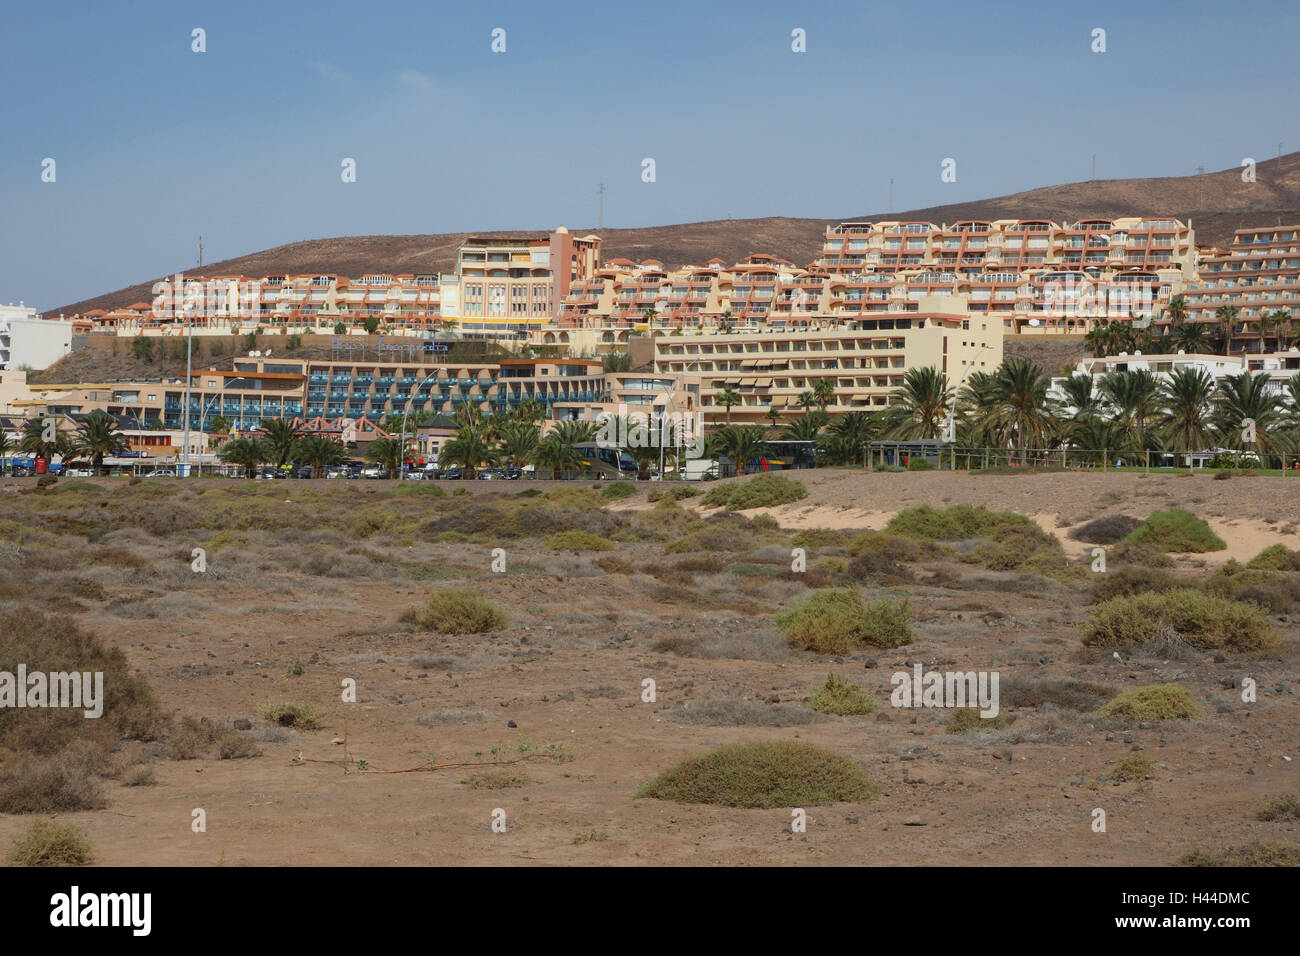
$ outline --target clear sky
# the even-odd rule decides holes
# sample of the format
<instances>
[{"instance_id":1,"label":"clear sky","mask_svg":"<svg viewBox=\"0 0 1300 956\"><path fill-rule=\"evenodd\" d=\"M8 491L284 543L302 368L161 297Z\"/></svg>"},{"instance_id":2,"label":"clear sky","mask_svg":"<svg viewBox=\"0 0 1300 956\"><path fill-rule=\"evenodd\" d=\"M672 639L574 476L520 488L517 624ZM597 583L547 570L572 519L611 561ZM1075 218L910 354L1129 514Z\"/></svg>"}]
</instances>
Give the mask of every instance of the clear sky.
<instances>
[{"instance_id":1,"label":"clear sky","mask_svg":"<svg viewBox=\"0 0 1300 956\"><path fill-rule=\"evenodd\" d=\"M1191 174L1300 149L1300 5L1293 0L1250 2L768 2L385 2L377 0L70 3L0 2L0 299L48 308L194 266L199 233L208 263L301 239L348 235L596 227L598 182L605 182L605 223L614 228L772 215L838 218L888 209L889 177L895 178L894 210L963 201L1088 178L1094 152L1098 178ZM356 159L356 183L341 182L341 162ZM956 160L956 182L940 182L943 159ZM191 52L195 27L206 30L206 53ZM806 30L806 53L793 53L791 31ZM654 158L656 182L642 182L642 159ZM1094 28L1105 29L1106 52L1092 53ZM42 160L54 158L56 182L42 182ZM490 49L496 27L505 29L506 52Z\"/></svg>"}]
</instances>

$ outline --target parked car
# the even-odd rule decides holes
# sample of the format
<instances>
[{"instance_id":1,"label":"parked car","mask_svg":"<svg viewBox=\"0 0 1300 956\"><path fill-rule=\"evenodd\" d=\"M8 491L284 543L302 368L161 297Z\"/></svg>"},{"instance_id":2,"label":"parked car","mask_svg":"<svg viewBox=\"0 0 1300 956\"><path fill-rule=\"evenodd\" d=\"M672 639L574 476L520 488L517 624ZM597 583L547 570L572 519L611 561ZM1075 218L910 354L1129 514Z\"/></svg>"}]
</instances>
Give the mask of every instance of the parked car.
<instances>
[{"instance_id":1,"label":"parked car","mask_svg":"<svg viewBox=\"0 0 1300 956\"><path fill-rule=\"evenodd\" d=\"M427 480L427 475L422 469L411 469L404 473L404 478L407 480Z\"/></svg>"},{"instance_id":2,"label":"parked car","mask_svg":"<svg viewBox=\"0 0 1300 956\"><path fill-rule=\"evenodd\" d=\"M508 480L519 480L522 476L522 472L518 467L510 466L504 470L504 477Z\"/></svg>"},{"instance_id":3,"label":"parked car","mask_svg":"<svg viewBox=\"0 0 1300 956\"><path fill-rule=\"evenodd\" d=\"M363 468L361 474L361 478L372 479L387 479L389 475L388 469L376 464L372 464Z\"/></svg>"},{"instance_id":4,"label":"parked car","mask_svg":"<svg viewBox=\"0 0 1300 956\"><path fill-rule=\"evenodd\" d=\"M328 479L345 479L350 477L349 470L343 466L334 466L327 469L325 477Z\"/></svg>"},{"instance_id":5,"label":"parked car","mask_svg":"<svg viewBox=\"0 0 1300 956\"><path fill-rule=\"evenodd\" d=\"M505 477L498 469L488 468L478 472L476 476L477 480L501 480Z\"/></svg>"},{"instance_id":6,"label":"parked car","mask_svg":"<svg viewBox=\"0 0 1300 956\"><path fill-rule=\"evenodd\" d=\"M459 466L452 466L445 471L441 476L447 480L461 480L463 477L463 469Z\"/></svg>"},{"instance_id":7,"label":"parked car","mask_svg":"<svg viewBox=\"0 0 1300 956\"><path fill-rule=\"evenodd\" d=\"M142 476L146 478L162 478L175 477L175 473L170 471L159 469L155 469Z\"/></svg>"},{"instance_id":8,"label":"parked car","mask_svg":"<svg viewBox=\"0 0 1300 956\"><path fill-rule=\"evenodd\" d=\"M298 468L294 473L294 477L300 479L309 479L314 477L314 467L310 465L306 465ZM327 472L327 477L335 477L330 475Z\"/></svg>"}]
</instances>

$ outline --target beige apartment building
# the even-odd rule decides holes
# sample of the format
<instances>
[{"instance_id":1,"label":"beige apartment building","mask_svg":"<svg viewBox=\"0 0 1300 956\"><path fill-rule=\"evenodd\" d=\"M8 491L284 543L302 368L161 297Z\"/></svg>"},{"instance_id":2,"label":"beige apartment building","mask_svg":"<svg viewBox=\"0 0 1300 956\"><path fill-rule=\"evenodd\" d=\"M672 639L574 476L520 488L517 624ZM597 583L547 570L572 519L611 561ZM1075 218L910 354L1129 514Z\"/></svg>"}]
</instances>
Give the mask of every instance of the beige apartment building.
<instances>
[{"instance_id":1,"label":"beige apartment building","mask_svg":"<svg viewBox=\"0 0 1300 956\"><path fill-rule=\"evenodd\" d=\"M826 410L832 414L883 408L909 368L933 366L954 386L971 370L993 371L1002 361L1003 325L991 317L968 311L964 296L938 296L919 299L916 312L905 315L886 315L787 331L743 330L655 335L653 369L656 374L686 374L700 378L700 406L708 422L725 422L728 410L716 401L724 389L736 392L742 400L729 412L732 423L768 423L772 412L785 418L802 414L798 399L824 379L832 382L836 399Z\"/></svg>"},{"instance_id":2,"label":"beige apartment building","mask_svg":"<svg viewBox=\"0 0 1300 956\"><path fill-rule=\"evenodd\" d=\"M1223 308L1236 308L1229 332L1229 351L1262 352L1275 348L1280 338L1283 343L1294 341L1295 323L1300 320L1300 250L1300 225L1237 229L1229 249L1201 261L1198 279L1183 291L1186 308L1185 321L1204 323L1217 331L1219 323L1218 311ZM1279 312L1286 316L1279 329L1275 318Z\"/></svg>"}]
</instances>

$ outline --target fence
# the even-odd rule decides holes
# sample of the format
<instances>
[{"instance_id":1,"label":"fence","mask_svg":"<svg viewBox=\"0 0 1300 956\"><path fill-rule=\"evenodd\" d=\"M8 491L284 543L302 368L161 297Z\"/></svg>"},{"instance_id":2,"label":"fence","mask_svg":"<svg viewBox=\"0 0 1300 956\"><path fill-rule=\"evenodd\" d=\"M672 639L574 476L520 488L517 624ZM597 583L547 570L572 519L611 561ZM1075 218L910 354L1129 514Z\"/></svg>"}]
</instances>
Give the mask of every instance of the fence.
<instances>
[{"instance_id":1,"label":"fence","mask_svg":"<svg viewBox=\"0 0 1300 956\"><path fill-rule=\"evenodd\" d=\"M1067 447L1022 449L1003 447L968 446L951 443L943 446L937 456L939 468L946 470L986 471L993 469L1053 470L1140 471L1147 473L1152 469L1259 468L1280 468L1284 475L1289 471L1300 471L1300 459L1296 454L1282 455L1250 450L1218 450L1187 453L1156 450L1139 451L1114 449L1092 449ZM863 464L867 470L891 466L907 467L912 459L904 448L898 459L881 448L864 451ZM935 464L935 454L922 452L914 455Z\"/></svg>"}]
</instances>

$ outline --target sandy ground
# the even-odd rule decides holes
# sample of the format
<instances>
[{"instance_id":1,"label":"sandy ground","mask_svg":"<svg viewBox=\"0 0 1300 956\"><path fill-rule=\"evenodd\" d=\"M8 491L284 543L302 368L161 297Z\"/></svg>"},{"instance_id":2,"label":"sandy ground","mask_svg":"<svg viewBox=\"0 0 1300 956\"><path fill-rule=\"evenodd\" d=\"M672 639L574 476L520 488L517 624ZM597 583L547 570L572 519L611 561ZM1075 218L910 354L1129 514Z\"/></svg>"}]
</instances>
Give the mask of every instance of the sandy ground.
<instances>
[{"instance_id":1,"label":"sandy ground","mask_svg":"<svg viewBox=\"0 0 1300 956\"><path fill-rule=\"evenodd\" d=\"M109 785L110 809L61 815L87 829L103 863L111 865L576 864L1165 864L1189 849L1262 840L1300 843L1300 824L1257 822L1253 811L1265 800L1300 789L1300 636L1293 621L1277 619L1286 647L1263 657L1119 660L1082 654L1075 628L1086 612L1081 593L1046 580L922 562L921 576L946 568L963 579L958 587L908 586L918 637L913 646L840 660L785 650L772 641L771 614L807 592L789 581L720 583L726 574L666 585L644 575L591 573L584 559L557 563L535 547L513 546L510 557L545 564L549 572L492 576L484 547L440 545L427 558L463 575L510 614L510 627L493 635L453 638L402 631L395 621L436 585L372 577L289 582L279 590L200 583L154 617L127 618L100 611L82 619L125 651L171 711L198 716L251 719L262 701L308 700L325 715L319 732L295 732L253 759L157 761L155 787ZM1058 533L1101 513L1144 514L1177 504L1208 518L1230 547L1204 562L1248 558L1274 540L1296 547L1300 505L1287 479L1106 475L992 476L802 472L810 498L771 512L785 528L873 528L908 505L971 503L1021 511ZM1079 679L1121 689L1173 681L1190 689L1202 715L1175 725L1105 729L1087 717L1019 710L1009 731L948 736L942 711L891 709L889 676L917 662L938 669L998 669L1005 679ZM771 739L809 740L859 760L883 789L875 802L808 808L808 833L790 833L791 812L679 805L634 797L641 782L685 757L724 743ZM670 718L673 707L729 692L795 709L832 668L874 694L876 714L784 727L690 725ZM338 763L344 729L339 683L355 678L360 701L348 711L347 750L374 770L400 770L438 761L475 760L496 745L563 743L573 761L522 765L534 782L518 790L473 790L462 783L468 772L346 773ZM766 659L684 656L654 649L666 636L770 646ZM1096 783L1114 760L1139 750L1157 762L1157 775L1144 785ZM28 820L0 815L0 846L15 840ZM1260 701L1245 705L1235 687L1245 673L1259 680ZM625 550L637 562L663 559L661 548L640 544ZM486 483L466 483L473 494L522 490ZM137 593L141 586L124 575L111 596ZM1107 811L1107 833L1092 832L1093 808ZM657 702L641 702L642 680L657 681ZM206 811L207 833L190 831L195 807ZM336 493L364 497L369 483L349 482ZM491 832L496 809L506 813L506 833ZM295 660L305 662L304 677L284 676ZM285 482L287 498L314 483ZM578 833L608 837L575 844Z\"/></svg>"}]
</instances>

